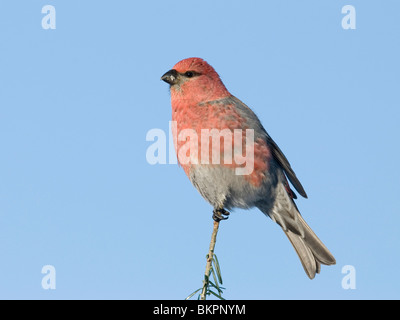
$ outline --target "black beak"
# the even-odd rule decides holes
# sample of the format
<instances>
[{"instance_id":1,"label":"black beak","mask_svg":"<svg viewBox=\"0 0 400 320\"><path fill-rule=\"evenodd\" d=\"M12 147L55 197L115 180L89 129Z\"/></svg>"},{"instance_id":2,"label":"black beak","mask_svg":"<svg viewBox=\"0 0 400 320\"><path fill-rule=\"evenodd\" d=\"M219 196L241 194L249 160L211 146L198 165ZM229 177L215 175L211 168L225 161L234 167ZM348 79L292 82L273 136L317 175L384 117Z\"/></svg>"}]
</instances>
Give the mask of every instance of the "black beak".
<instances>
[{"instance_id":1,"label":"black beak","mask_svg":"<svg viewBox=\"0 0 400 320\"><path fill-rule=\"evenodd\" d=\"M171 69L162 76L161 79L162 80L166 82L171 85L173 85L177 83L178 81L178 73L175 69Z\"/></svg>"}]
</instances>

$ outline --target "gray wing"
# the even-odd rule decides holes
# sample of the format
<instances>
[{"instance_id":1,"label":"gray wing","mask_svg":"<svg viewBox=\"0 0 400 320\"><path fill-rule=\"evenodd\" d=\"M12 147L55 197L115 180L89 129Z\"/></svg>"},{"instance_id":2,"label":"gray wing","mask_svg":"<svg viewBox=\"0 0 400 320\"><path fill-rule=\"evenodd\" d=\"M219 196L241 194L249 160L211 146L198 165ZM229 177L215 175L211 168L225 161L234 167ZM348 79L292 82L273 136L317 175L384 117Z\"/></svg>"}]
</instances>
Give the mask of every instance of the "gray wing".
<instances>
[{"instance_id":1,"label":"gray wing","mask_svg":"<svg viewBox=\"0 0 400 320\"><path fill-rule=\"evenodd\" d=\"M292 168L289 162L283 153L278 146L273 140L269 135L267 141L271 149L272 155L282 168L284 170L285 174L298 193L305 198L307 198L307 195L303 187Z\"/></svg>"},{"instance_id":2,"label":"gray wing","mask_svg":"<svg viewBox=\"0 0 400 320\"><path fill-rule=\"evenodd\" d=\"M307 199L307 195L304 189L293 170L289 162L283 153L277 145L269 135L254 112L245 104L240 100L232 95L224 100L223 100L227 104L233 104L236 106L237 110L242 117L248 120L248 125L255 130L255 138L259 138L256 136L262 134L262 138L266 139L271 151L274 158L279 164L284 171L287 177L299 194ZM217 101L222 102L222 99Z\"/></svg>"}]
</instances>

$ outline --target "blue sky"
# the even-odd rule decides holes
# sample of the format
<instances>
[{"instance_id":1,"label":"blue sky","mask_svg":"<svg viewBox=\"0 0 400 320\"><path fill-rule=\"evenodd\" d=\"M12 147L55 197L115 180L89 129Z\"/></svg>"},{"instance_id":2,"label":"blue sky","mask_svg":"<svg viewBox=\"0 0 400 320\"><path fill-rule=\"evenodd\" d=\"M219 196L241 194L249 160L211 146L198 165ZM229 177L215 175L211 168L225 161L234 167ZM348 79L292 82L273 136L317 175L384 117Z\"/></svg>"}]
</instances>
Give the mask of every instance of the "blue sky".
<instances>
[{"instance_id":1,"label":"blue sky","mask_svg":"<svg viewBox=\"0 0 400 320\"><path fill-rule=\"evenodd\" d=\"M193 56L203 57L217 70L228 89L256 112L267 130L285 153L309 195L309 199L296 201L305 219L336 257L337 266L324 267L312 282L307 278L293 249L279 227L257 210L237 210L221 224L216 247L228 299L400 299L399 181L399 122L400 26L398 1L229 1L145 1L6 1L0 3L0 299L183 299L201 285L212 227L212 208L201 197L177 165L150 165L146 160L147 132L155 127L167 131L171 113L168 87L159 77L181 59ZM341 8L349 3L356 8L356 30L343 30ZM56 30L44 30L41 25L43 5L52 4L56 10ZM41 285L44 265L53 265L56 271L56 290L44 290ZM350 264L356 269L356 290L344 290L342 268Z\"/></svg>"}]
</instances>

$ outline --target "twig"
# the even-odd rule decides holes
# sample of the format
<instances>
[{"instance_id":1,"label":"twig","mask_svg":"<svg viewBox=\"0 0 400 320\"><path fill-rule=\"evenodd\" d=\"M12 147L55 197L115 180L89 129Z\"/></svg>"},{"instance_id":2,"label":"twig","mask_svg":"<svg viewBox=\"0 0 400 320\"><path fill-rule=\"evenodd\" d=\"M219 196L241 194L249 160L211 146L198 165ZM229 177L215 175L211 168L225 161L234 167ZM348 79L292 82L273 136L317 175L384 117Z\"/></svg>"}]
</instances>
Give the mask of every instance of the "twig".
<instances>
[{"instance_id":1,"label":"twig","mask_svg":"<svg viewBox=\"0 0 400 320\"><path fill-rule=\"evenodd\" d=\"M202 291L200 296L200 300L206 300L206 297L207 289L209 285L209 280L211 272L213 258L215 245L216 243L216 239L218 231L219 226L219 222L215 221L214 220L213 229L213 230L210 243L209 252L207 256L207 261Z\"/></svg>"}]
</instances>

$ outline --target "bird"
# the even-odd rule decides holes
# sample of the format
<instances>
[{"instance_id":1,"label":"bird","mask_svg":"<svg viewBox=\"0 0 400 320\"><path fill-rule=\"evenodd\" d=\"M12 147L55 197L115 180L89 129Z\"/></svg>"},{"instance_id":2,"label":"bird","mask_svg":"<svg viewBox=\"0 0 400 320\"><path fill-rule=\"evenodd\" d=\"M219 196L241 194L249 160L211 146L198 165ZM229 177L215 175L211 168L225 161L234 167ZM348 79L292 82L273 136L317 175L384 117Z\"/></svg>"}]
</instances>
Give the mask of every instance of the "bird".
<instances>
[{"instance_id":1,"label":"bird","mask_svg":"<svg viewBox=\"0 0 400 320\"><path fill-rule=\"evenodd\" d=\"M205 200L213 206L213 219L218 222L227 219L231 210L237 208L244 209L257 208L279 225L293 246L307 275L312 280L321 269L321 265L334 265L336 262L334 257L305 221L294 201L297 197L289 182L302 197L307 198L306 193L285 155L264 128L256 114L243 102L230 93L213 67L202 58L192 57L181 60L162 76L161 80L169 84L171 101L174 144L178 159L178 163L183 169L189 179ZM244 163L243 150L249 151L249 159Z\"/></svg>"}]
</instances>

